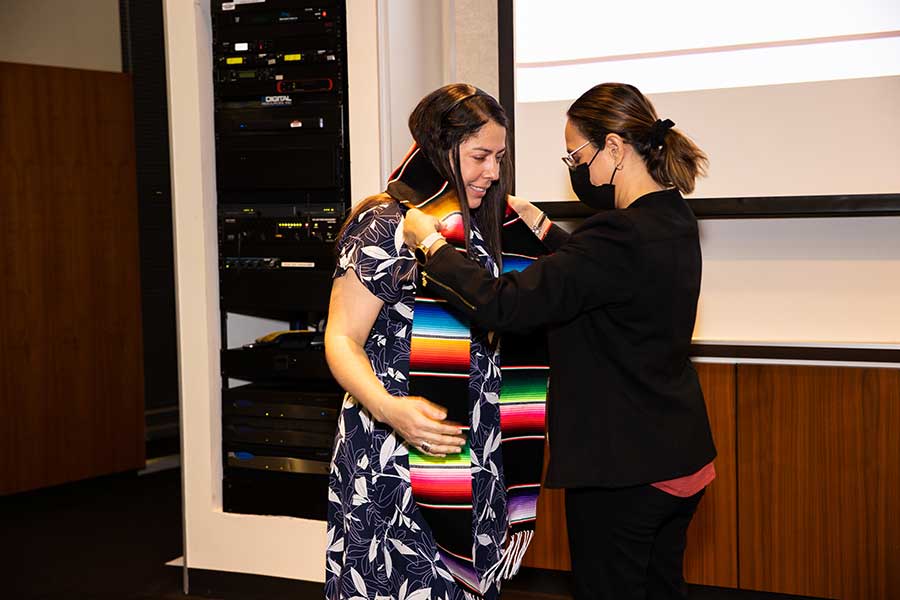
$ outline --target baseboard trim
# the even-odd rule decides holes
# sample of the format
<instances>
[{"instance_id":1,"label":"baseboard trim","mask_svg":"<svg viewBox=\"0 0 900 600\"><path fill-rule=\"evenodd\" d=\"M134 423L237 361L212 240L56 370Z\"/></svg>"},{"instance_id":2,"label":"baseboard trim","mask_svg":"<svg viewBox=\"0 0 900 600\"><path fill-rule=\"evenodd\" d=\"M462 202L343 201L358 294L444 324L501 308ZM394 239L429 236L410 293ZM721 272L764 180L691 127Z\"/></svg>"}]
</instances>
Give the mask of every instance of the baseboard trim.
<instances>
[{"instance_id":1,"label":"baseboard trim","mask_svg":"<svg viewBox=\"0 0 900 600\"><path fill-rule=\"evenodd\" d=\"M191 568L188 569L189 595L222 600L245 598L279 597L290 598L324 598L324 583L319 583L271 576Z\"/></svg>"},{"instance_id":2,"label":"baseboard trim","mask_svg":"<svg viewBox=\"0 0 900 600\"><path fill-rule=\"evenodd\" d=\"M503 590L525 591L550 596L571 597L571 572L567 571L529 567L522 567L513 579L503 583Z\"/></svg>"},{"instance_id":3,"label":"baseboard trim","mask_svg":"<svg viewBox=\"0 0 900 600\"><path fill-rule=\"evenodd\" d=\"M189 595L194 596L227 600L232 598L253 597L324 598L324 587L323 583L260 575L193 568L189 568ZM503 589L535 592L551 596L570 597L570 572L526 567L521 569L518 575L512 580L504 583ZM181 563L178 558L166 564L178 567Z\"/></svg>"},{"instance_id":4,"label":"baseboard trim","mask_svg":"<svg viewBox=\"0 0 900 600\"><path fill-rule=\"evenodd\" d=\"M239 600L243 598L288 598L317 599L324 598L324 583L260 575L189 568L189 596L222 600ZM551 600L566 600L571 598L571 577L568 571L523 567L512 580L504 583L503 590L526 592L539 595ZM689 584L690 597L702 600L818 600L810 597Z\"/></svg>"}]
</instances>

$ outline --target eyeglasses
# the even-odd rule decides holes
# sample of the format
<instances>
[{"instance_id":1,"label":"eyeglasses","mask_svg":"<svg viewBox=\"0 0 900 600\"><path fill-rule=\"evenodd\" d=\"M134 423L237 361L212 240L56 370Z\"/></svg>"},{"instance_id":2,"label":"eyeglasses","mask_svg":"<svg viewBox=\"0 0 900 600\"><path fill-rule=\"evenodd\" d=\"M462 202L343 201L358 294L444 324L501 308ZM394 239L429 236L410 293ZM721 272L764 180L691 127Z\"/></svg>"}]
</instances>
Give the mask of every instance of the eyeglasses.
<instances>
[{"instance_id":1,"label":"eyeglasses","mask_svg":"<svg viewBox=\"0 0 900 600\"><path fill-rule=\"evenodd\" d=\"M583 144L574 150L568 153L561 157L561 159L566 165L570 170L574 170L578 164L574 157L574 155L582 149L592 143L588 141Z\"/></svg>"}]
</instances>

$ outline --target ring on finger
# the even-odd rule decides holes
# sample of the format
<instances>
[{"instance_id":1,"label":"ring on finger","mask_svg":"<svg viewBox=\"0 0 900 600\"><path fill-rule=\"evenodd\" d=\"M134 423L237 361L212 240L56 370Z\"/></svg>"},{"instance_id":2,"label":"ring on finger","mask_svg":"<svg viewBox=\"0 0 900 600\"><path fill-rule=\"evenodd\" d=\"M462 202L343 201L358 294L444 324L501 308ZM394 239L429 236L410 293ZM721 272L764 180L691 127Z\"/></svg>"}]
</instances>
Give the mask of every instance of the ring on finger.
<instances>
[{"instance_id":1,"label":"ring on finger","mask_svg":"<svg viewBox=\"0 0 900 600\"><path fill-rule=\"evenodd\" d=\"M430 452L431 445L428 442L423 440L420 445L420 447L425 453Z\"/></svg>"}]
</instances>

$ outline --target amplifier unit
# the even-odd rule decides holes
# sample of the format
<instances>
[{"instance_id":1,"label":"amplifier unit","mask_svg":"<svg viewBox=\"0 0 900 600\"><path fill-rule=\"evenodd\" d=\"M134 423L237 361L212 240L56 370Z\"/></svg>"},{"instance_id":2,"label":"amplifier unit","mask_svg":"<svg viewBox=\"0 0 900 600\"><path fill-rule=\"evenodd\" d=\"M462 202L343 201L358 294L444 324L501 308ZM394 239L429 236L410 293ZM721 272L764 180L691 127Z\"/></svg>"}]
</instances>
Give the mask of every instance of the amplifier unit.
<instances>
[{"instance_id":1,"label":"amplifier unit","mask_svg":"<svg viewBox=\"0 0 900 600\"><path fill-rule=\"evenodd\" d=\"M293 104L290 96L282 95L254 97L254 100L231 103L228 110L219 110L216 114L216 134L218 144L229 144L235 136L280 134L284 136L309 135L321 137L321 146L340 145L343 126L340 106L318 103ZM284 137L275 141L291 143L291 137Z\"/></svg>"},{"instance_id":2,"label":"amplifier unit","mask_svg":"<svg viewBox=\"0 0 900 600\"><path fill-rule=\"evenodd\" d=\"M220 218L220 252L223 257L238 257L258 255L272 255L289 260L295 260L316 263L302 267L332 269L334 264L333 247L322 242L335 242L341 223L340 205L334 206L323 206L321 214L308 214L291 217L258 217L224 216Z\"/></svg>"},{"instance_id":3,"label":"amplifier unit","mask_svg":"<svg viewBox=\"0 0 900 600\"><path fill-rule=\"evenodd\" d=\"M225 512L250 514L286 516L322 520L327 518L329 459L315 460L260 456L250 453L228 451L224 457L223 482L223 508Z\"/></svg>"},{"instance_id":4,"label":"amplifier unit","mask_svg":"<svg viewBox=\"0 0 900 600\"><path fill-rule=\"evenodd\" d=\"M333 445L336 423L316 421L311 422L287 420L258 419L237 417L229 417L223 423L223 439L227 442L257 444L272 447L287 447L320 448L330 449Z\"/></svg>"},{"instance_id":5,"label":"amplifier unit","mask_svg":"<svg viewBox=\"0 0 900 600\"><path fill-rule=\"evenodd\" d=\"M213 3L213 8L219 3L218 20L220 24L243 26L251 25L312 24L324 25L333 22L336 15L331 2L306 2L294 0L260 0L254 1L238 0L229 2Z\"/></svg>"},{"instance_id":6,"label":"amplifier unit","mask_svg":"<svg viewBox=\"0 0 900 600\"><path fill-rule=\"evenodd\" d=\"M275 45L274 40L253 42L223 42L224 46L235 48L235 50L226 51L217 57L216 62L217 67L221 69L255 67L273 67L283 65L290 66L316 64L327 64L334 63L337 59L335 50L327 48L307 48L300 50L275 51L261 50L265 46L271 47ZM245 50L249 47L254 49L250 51ZM237 51L241 47L246 51Z\"/></svg>"},{"instance_id":7,"label":"amplifier unit","mask_svg":"<svg viewBox=\"0 0 900 600\"><path fill-rule=\"evenodd\" d=\"M219 40L213 51L217 61L230 57L257 57L271 55L290 56L285 62L301 61L323 62L328 63L340 61L337 50L340 40L332 33L297 35L284 35L276 38L264 37L259 39L248 37L244 28L234 28L228 31L229 35L219 35ZM301 57L297 59L292 55L300 53Z\"/></svg>"},{"instance_id":8,"label":"amplifier unit","mask_svg":"<svg viewBox=\"0 0 900 600\"><path fill-rule=\"evenodd\" d=\"M276 447L332 448L341 402L340 391L297 391L256 384L249 384L223 391L223 439L227 442L254 444Z\"/></svg>"},{"instance_id":9,"label":"amplifier unit","mask_svg":"<svg viewBox=\"0 0 900 600\"><path fill-rule=\"evenodd\" d=\"M264 206L260 210L244 205L224 207L219 218L220 288L222 309L229 312L292 320L298 311L323 312L327 310L335 265L335 240L342 222L341 205L333 204L298 206ZM259 211L264 214L281 216L257 216Z\"/></svg>"},{"instance_id":10,"label":"amplifier unit","mask_svg":"<svg viewBox=\"0 0 900 600\"><path fill-rule=\"evenodd\" d=\"M244 98L248 96L324 93L331 93L335 88L335 82L333 78L327 77L286 77L272 69L243 69L217 73L217 80L220 84L217 88L217 95L220 99L229 98Z\"/></svg>"},{"instance_id":11,"label":"amplifier unit","mask_svg":"<svg viewBox=\"0 0 900 600\"><path fill-rule=\"evenodd\" d=\"M218 186L220 190L250 192L257 190L289 190L332 189L336 191L342 182L342 163L343 149L340 145L340 140L335 136L316 138L287 135L282 137L266 136L228 137L227 142L220 138L216 153Z\"/></svg>"},{"instance_id":12,"label":"amplifier unit","mask_svg":"<svg viewBox=\"0 0 900 600\"><path fill-rule=\"evenodd\" d=\"M294 419L336 423L341 406L343 393L336 385L320 386L317 390L314 385L304 385L301 390L261 384L247 384L223 390L223 415L253 418Z\"/></svg>"},{"instance_id":13,"label":"amplifier unit","mask_svg":"<svg viewBox=\"0 0 900 600\"><path fill-rule=\"evenodd\" d=\"M220 271L221 309L226 312L290 321L303 312L323 313L327 311L332 284L332 272L328 270L304 270L292 268L265 269L228 269Z\"/></svg>"},{"instance_id":14,"label":"amplifier unit","mask_svg":"<svg viewBox=\"0 0 900 600\"><path fill-rule=\"evenodd\" d=\"M345 196L345 189L343 185L339 188L305 189L301 188L247 189L219 189L217 195L220 208L224 206L234 206L239 205L243 207L260 206L273 206L279 204L292 211L299 207L316 204L336 204ZM338 205L339 211L344 211L343 204ZM338 178L342 181L346 179Z\"/></svg>"},{"instance_id":15,"label":"amplifier unit","mask_svg":"<svg viewBox=\"0 0 900 600\"><path fill-rule=\"evenodd\" d=\"M222 307L225 311L292 320L291 311L325 311L328 305L336 260L335 243L342 221L337 216L315 215L276 217L221 217L219 223L219 274Z\"/></svg>"},{"instance_id":16,"label":"amplifier unit","mask_svg":"<svg viewBox=\"0 0 900 600\"><path fill-rule=\"evenodd\" d=\"M278 455L273 449L246 446L247 450L228 450L226 457L226 463L228 467L243 469L253 469L276 472L289 473L326 475L330 472L329 463L332 448L322 449L305 453L292 452L302 456L286 455Z\"/></svg>"},{"instance_id":17,"label":"amplifier unit","mask_svg":"<svg viewBox=\"0 0 900 600\"><path fill-rule=\"evenodd\" d=\"M342 61L341 54L343 30L342 23L336 19L324 19L320 21L298 22L287 21L275 22L274 13L260 14L252 17L245 15L230 15L218 13L214 23L215 41L213 47L214 61L223 56L230 56L244 52L271 52L292 53L323 49L336 51L336 62ZM300 39L302 43L293 43Z\"/></svg>"},{"instance_id":18,"label":"amplifier unit","mask_svg":"<svg viewBox=\"0 0 900 600\"><path fill-rule=\"evenodd\" d=\"M342 120L339 107L331 105L299 105L293 108L291 96L262 96L253 108L235 108L225 111L219 111L216 116L217 135L222 143L227 136L266 135L274 133L293 135L301 135L330 134L332 140L342 133Z\"/></svg>"},{"instance_id":19,"label":"amplifier unit","mask_svg":"<svg viewBox=\"0 0 900 600\"><path fill-rule=\"evenodd\" d=\"M269 383L278 382L329 382L333 380L325 359L324 346L324 333L317 332L291 331L293 332L278 332L260 342L246 345L241 348L222 350L222 360L223 376L248 381Z\"/></svg>"}]
</instances>

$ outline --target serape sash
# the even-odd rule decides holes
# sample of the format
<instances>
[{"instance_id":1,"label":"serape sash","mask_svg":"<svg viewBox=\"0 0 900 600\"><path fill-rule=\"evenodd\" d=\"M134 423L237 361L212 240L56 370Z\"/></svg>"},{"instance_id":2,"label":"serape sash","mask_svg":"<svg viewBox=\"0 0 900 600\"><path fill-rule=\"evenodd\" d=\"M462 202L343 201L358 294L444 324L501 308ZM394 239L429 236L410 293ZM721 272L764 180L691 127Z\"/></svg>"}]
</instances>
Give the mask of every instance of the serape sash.
<instances>
[{"instance_id":1,"label":"serape sash","mask_svg":"<svg viewBox=\"0 0 900 600\"><path fill-rule=\"evenodd\" d=\"M469 441L460 454L440 458L422 454L414 445L409 446L410 475L414 500L431 528L441 560L469 598L478 598L491 586L515 574L533 536L538 493L540 489L545 433L545 405L549 370L543 332L528 336L504 336L502 347L502 384L499 400L499 411L481 410L482 402L497 402L498 398L480 398L470 402L469 386L472 331L468 319L434 294L420 274L416 291L410 353L409 394L422 396L448 409L448 419L463 424ZM457 194L414 146L390 178L387 193L408 207L416 207L444 222L443 234L450 244L465 252L465 235ZM510 208L502 233L504 272L524 269L544 248ZM494 477L497 489L506 492L505 528L495 541L476 535L481 520L491 518L489 506L472 506L476 470ZM496 543L500 548L491 564L479 564L474 558L477 544ZM479 423L499 432L486 443L472 447L471 427ZM503 469L481 469L485 457L502 445ZM486 423L481 420L499 412L499 423Z\"/></svg>"}]
</instances>

